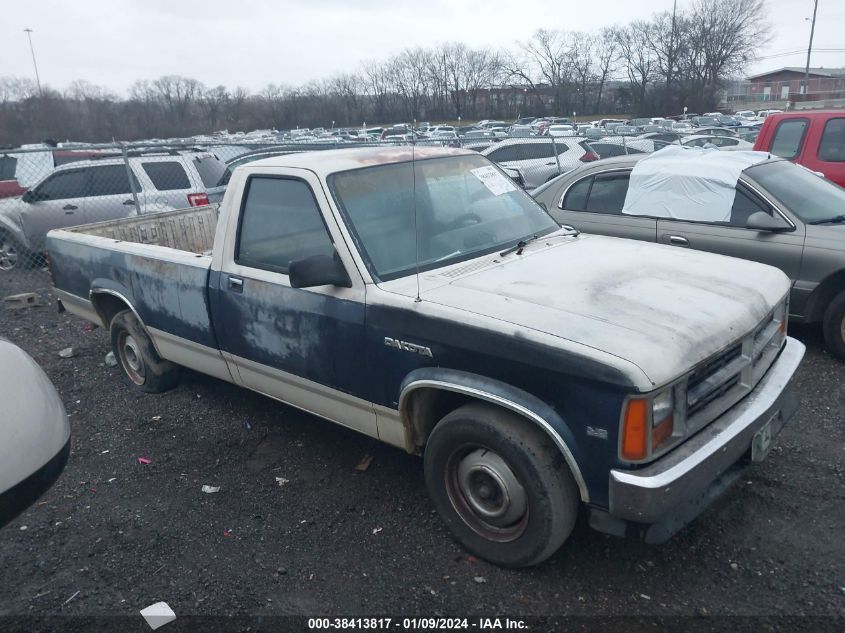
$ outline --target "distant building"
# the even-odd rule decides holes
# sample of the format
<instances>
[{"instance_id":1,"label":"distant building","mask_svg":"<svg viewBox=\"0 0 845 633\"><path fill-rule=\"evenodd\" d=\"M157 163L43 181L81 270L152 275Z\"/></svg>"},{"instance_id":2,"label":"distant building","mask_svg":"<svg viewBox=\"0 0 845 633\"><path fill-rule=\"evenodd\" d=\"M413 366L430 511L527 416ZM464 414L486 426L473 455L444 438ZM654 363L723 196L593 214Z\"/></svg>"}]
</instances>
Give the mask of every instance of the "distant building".
<instances>
[{"instance_id":1,"label":"distant building","mask_svg":"<svg viewBox=\"0 0 845 633\"><path fill-rule=\"evenodd\" d=\"M845 93L845 68L809 68L808 81L809 88L806 92L808 96L803 98L805 69L801 67L785 67L779 69L747 77L747 87L746 96L755 101L815 100L840 97Z\"/></svg>"}]
</instances>

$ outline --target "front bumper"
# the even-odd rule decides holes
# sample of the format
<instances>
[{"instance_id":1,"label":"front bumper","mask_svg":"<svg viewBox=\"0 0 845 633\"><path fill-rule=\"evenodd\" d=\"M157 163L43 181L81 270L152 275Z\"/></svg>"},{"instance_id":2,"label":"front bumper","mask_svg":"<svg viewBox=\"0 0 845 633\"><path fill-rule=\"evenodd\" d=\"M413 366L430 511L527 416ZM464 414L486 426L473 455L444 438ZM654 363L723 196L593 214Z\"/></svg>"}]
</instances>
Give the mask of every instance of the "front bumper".
<instances>
[{"instance_id":1,"label":"front bumper","mask_svg":"<svg viewBox=\"0 0 845 633\"><path fill-rule=\"evenodd\" d=\"M626 522L640 524L645 541L662 542L691 520L732 483L751 460L745 458L751 453L752 440L759 430L770 423L772 440L797 411L798 401L792 381L805 352L804 344L788 337L785 346L774 363L752 392L723 415L679 447L645 468L634 470L611 470L609 480L609 516L593 521L599 529Z\"/></svg>"}]
</instances>

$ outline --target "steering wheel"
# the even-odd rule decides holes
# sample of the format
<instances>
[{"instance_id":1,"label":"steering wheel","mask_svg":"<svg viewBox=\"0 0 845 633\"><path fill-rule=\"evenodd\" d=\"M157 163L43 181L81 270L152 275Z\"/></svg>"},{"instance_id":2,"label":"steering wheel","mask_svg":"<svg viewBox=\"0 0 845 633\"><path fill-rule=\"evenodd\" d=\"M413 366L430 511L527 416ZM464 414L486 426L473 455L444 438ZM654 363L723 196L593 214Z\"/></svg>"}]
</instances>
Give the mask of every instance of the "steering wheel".
<instances>
[{"instance_id":1,"label":"steering wheel","mask_svg":"<svg viewBox=\"0 0 845 633\"><path fill-rule=\"evenodd\" d=\"M457 217L445 225L445 230L448 231L454 230L475 224L481 224L483 221L481 217L477 214L472 212L468 212Z\"/></svg>"}]
</instances>

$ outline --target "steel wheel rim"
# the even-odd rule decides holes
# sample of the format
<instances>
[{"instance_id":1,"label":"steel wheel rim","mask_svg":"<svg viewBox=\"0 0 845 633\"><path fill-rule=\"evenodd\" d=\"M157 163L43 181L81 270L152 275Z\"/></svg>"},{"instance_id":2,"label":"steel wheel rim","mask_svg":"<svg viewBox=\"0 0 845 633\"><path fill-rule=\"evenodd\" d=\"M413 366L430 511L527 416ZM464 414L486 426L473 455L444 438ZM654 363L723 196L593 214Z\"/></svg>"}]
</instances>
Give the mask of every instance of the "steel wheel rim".
<instances>
[{"instance_id":1,"label":"steel wheel rim","mask_svg":"<svg viewBox=\"0 0 845 633\"><path fill-rule=\"evenodd\" d=\"M143 385L145 381L145 368L141 351L137 342L128 332L122 332L118 338L118 352L122 367L132 382L138 385Z\"/></svg>"},{"instance_id":2,"label":"steel wheel rim","mask_svg":"<svg viewBox=\"0 0 845 633\"><path fill-rule=\"evenodd\" d=\"M0 270L5 271L9 271L15 268L17 264L19 256L16 246L9 238L0 238Z\"/></svg>"},{"instance_id":3,"label":"steel wheel rim","mask_svg":"<svg viewBox=\"0 0 845 633\"><path fill-rule=\"evenodd\" d=\"M840 336L843 342L845 342L845 317L844 315L842 319L840 322Z\"/></svg>"},{"instance_id":4,"label":"steel wheel rim","mask_svg":"<svg viewBox=\"0 0 845 633\"><path fill-rule=\"evenodd\" d=\"M513 470L501 456L486 447L465 445L452 452L446 463L445 481L447 494L454 509L463 521L475 532L486 539L497 542L510 542L520 537L527 527L529 512L528 498L524 488Z\"/></svg>"}]
</instances>

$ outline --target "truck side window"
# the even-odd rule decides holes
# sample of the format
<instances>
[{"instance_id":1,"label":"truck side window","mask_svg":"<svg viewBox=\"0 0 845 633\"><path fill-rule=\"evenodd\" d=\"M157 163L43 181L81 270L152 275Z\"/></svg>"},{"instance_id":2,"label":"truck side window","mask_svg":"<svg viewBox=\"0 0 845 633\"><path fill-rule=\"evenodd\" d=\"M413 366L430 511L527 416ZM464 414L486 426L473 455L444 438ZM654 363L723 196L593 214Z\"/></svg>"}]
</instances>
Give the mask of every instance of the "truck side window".
<instances>
[{"instance_id":1,"label":"truck side window","mask_svg":"<svg viewBox=\"0 0 845 633\"><path fill-rule=\"evenodd\" d=\"M770 151L771 153L783 158L790 159L797 157L801 150L804 136L809 123L808 119L787 119L780 122L777 127L774 134Z\"/></svg>"},{"instance_id":2,"label":"truck side window","mask_svg":"<svg viewBox=\"0 0 845 633\"><path fill-rule=\"evenodd\" d=\"M845 118L832 118L826 122L820 143L818 153L818 158L823 161L828 162L845 162Z\"/></svg>"},{"instance_id":3,"label":"truck side window","mask_svg":"<svg viewBox=\"0 0 845 633\"><path fill-rule=\"evenodd\" d=\"M309 186L302 181L284 178L252 177L248 182L240 222L239 234L235 256L236 262L241 265L287 274L289 262L317 255L333 255L334 248L325 226L317 203Z\"/></svg>"},{"instance_id":4,"label":"truck side window","mask_svg":"<svg viewBox=\"0 0 845 633\"><path fill-rule=\"evenodd\" d=\"M87 193L87 179L85 170L76 170L66 171L54 174L37 187L35 191L39 200L55 200L84 197Z\"/></svg>"}]
</instances>

